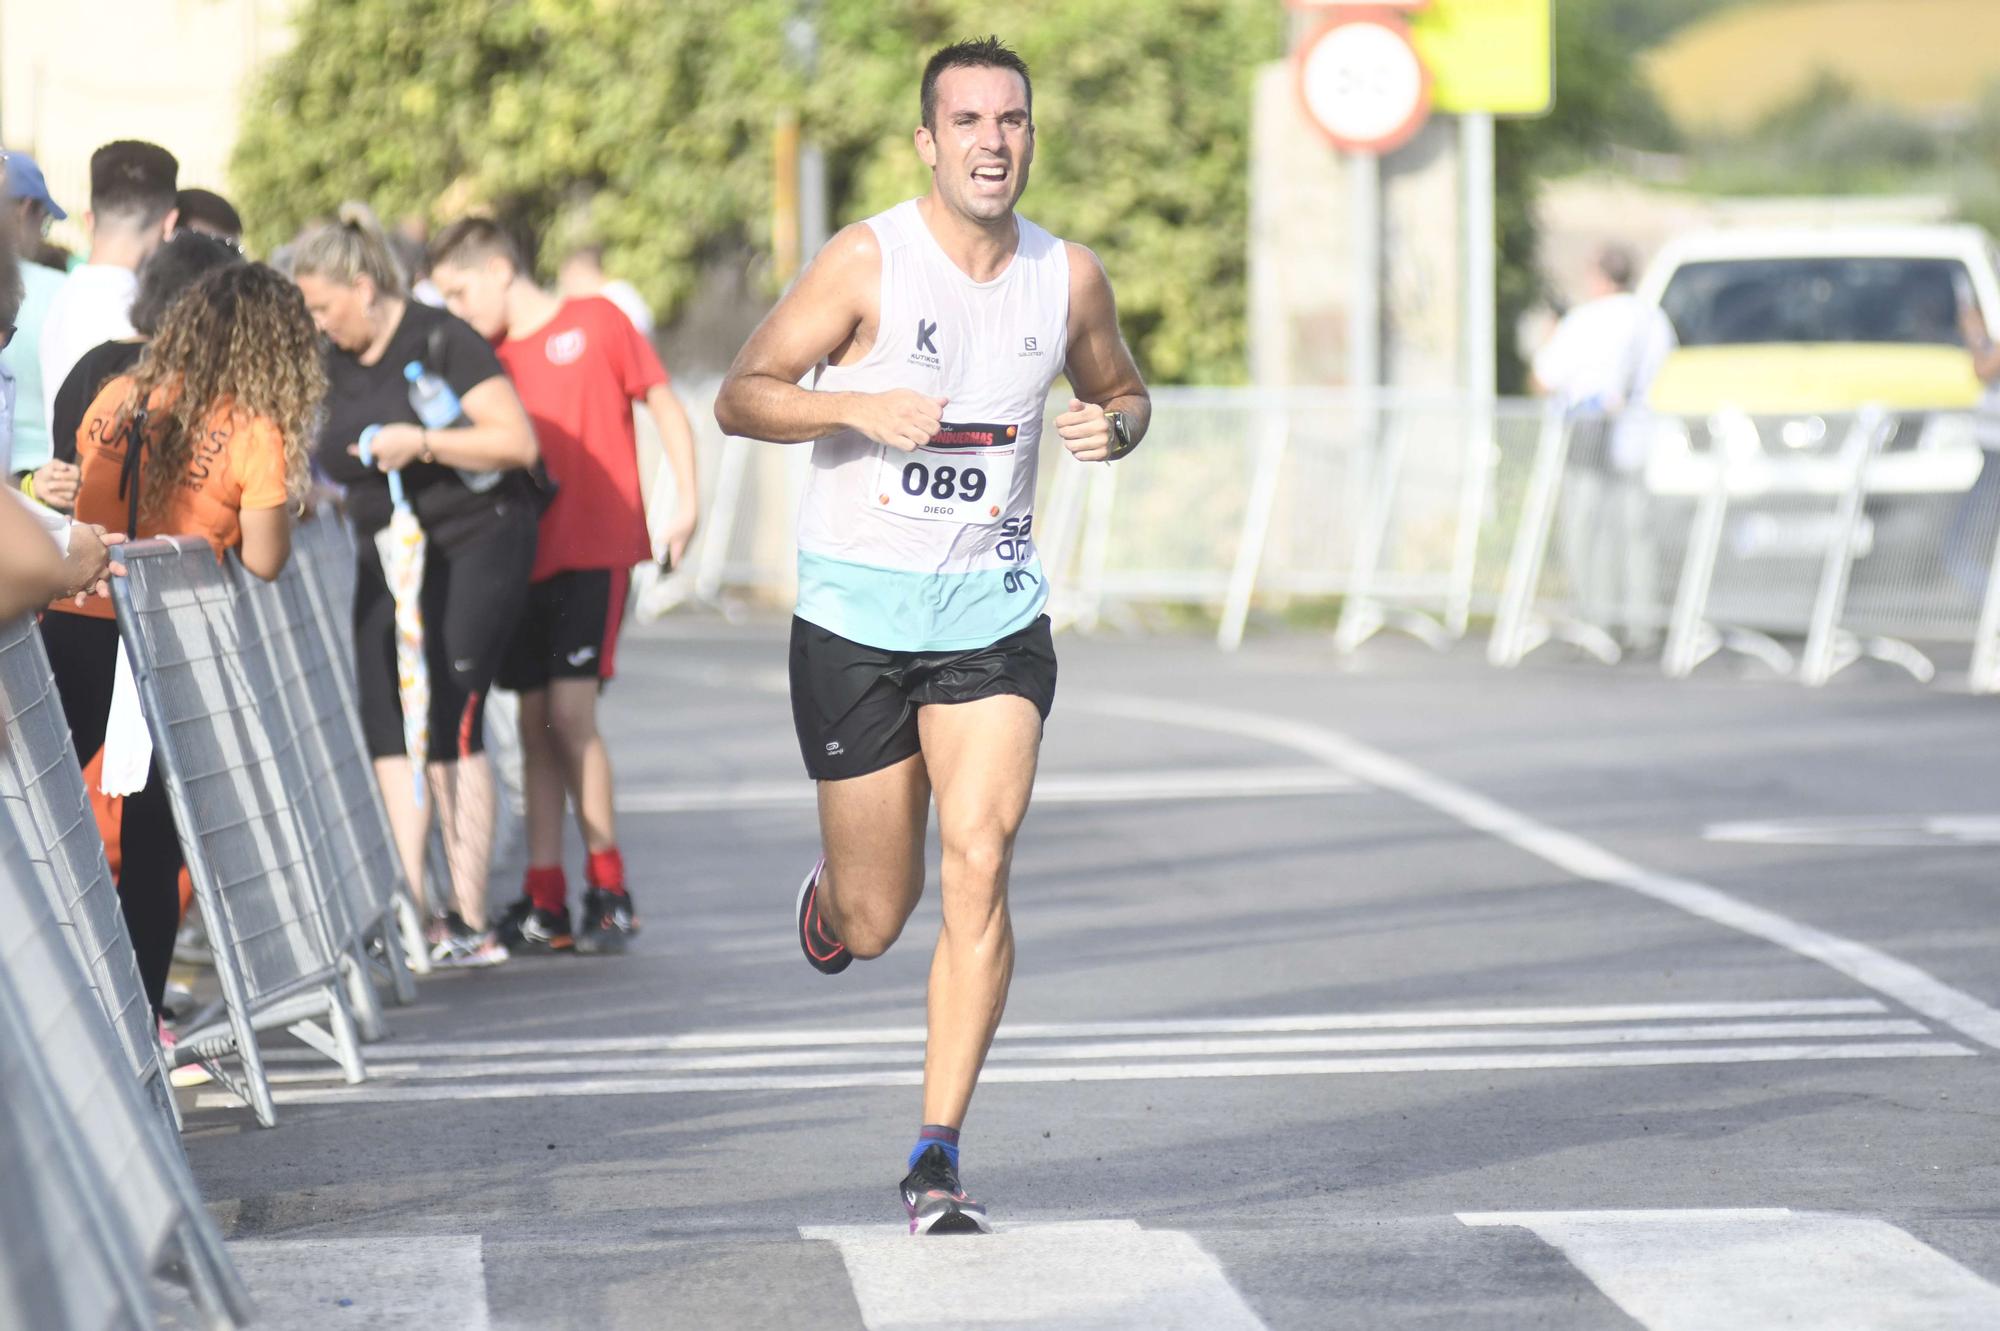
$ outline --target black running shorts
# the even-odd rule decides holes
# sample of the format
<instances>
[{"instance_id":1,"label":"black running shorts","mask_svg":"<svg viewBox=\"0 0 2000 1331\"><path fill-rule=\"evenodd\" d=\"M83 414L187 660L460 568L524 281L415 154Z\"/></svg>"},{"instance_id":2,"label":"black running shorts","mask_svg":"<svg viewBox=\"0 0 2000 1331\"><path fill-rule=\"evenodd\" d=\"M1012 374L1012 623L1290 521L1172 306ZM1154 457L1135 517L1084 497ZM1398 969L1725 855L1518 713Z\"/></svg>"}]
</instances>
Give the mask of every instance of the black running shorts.
<instances>
[{"instance_id":1,"label":"black running shorts","mask_svg":"<svg viewBox=\"0 0 2000 1331\"><path fill-rule=\"evenodd\" d=\"M1044 617L985 648L945 652L892 652L859 644L795 617L790 640L790 683L795 725L807 773L815 780L842 780L881 770L920 752L917 712L924 705L963 703L994 696L1017 695L1032 702L1045 721L1052 707L1058 671L1048 619Z\"/></svg>"},{"instance_id":2,"label":"black running shorts","mask_svg":"<svg viewBox=\"0 0 2000 1331\"><path fill-rule=\"evenodd\" d=\"M545 689L553 679L611 680L614 672L616 643L625 607L630 576L627 568L562 571L529 586L526 609L500 669L497 681L502 688L523 692Z\"/></svg>"}]
</instances>

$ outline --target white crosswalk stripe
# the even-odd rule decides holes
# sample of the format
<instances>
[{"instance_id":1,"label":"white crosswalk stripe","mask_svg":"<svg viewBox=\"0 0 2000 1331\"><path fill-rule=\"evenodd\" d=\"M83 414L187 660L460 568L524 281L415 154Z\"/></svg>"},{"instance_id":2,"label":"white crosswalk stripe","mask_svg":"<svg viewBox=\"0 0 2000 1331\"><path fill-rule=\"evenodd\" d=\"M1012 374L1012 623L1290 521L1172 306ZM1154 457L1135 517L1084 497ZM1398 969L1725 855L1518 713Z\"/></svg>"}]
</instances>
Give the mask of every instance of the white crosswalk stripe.
<instances>
[{"instance_id":1,"label":"white crosswalk stripe","mask_svg":"<svg viewBox=\"0 0 2000 1331\"><path fill-rule=\"evenodd\" d=\"M1468 1226L1517 1226L1530 1230L1555 1247L1624 1311L1649 1331L1737 1331L1752 1327L1784 1327L1794 1331L1989 1331L2000 1324L2000 1289L1898 1228L1879 1219L1770 1209L1461 1214Z\"/></svg>"},{"instance_id":2,"label":"white crosswalk stripe","mask_svg":"<svg viewBox=\"0 0 2000 1331\"><path fill-rule=\"evenodd\" d=\"M1002 1028L982 1079L988 1084L1541 1070L1972 1056L1973 1047L1937 1036L1924 1022L1890 1014L1872 998L1386 1013L1307 1014L1254 1018L1031 1024ZM370 1081L360 1086L327 1086L324 1067L276 1049L270 1054L279 1103L518 1099L570 1095L642 1095L905 1086L919 1083L923 1030L909 1027L688 1033L649 1037L389 1043L370 1049ZM197 1104L227 1103L218 1093Z\"/></svg>"},{"instance_id":3,"label":"white crosswalk stripe","mask_svg":"<svg viewBox=\"0 0 2000 1331\"><path fill-rule=\"evenodd\" d=\"M1184 1232L1145 1229L1127 1220L997 1226L990 1239L914 1240L887 1226L803 1227L802 1238L837 1244L868 1331L917 1331L945 1324L970 1328L1043 1328L1047 1331L1263 1331L1264 1325L1230 1283L1216 1259ZM941 1317L940 1291L948 1291L948 1316Z\"/></svg>"}]
</instances>

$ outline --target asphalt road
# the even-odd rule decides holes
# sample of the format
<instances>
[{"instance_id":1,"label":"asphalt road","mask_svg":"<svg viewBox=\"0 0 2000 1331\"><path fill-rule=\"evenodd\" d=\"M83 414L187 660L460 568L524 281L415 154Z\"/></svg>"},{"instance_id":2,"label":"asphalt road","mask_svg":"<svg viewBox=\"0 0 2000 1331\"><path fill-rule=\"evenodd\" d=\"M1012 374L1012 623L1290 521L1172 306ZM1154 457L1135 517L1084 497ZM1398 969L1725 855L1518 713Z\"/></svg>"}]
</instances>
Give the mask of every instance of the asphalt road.
<instances>
[{"instance_id":1,"label":"asphalt road","mask_svg":"<svg viewBox=\"0 0 2000 1331\"><path fill-rule=\"evenodd\" d=\"M817 838L783 692L783 625L731 629L688 619L628 637L606 709L625 809L620 827L646 932L627 957L530 959L430 980L354 1089L302 1054L280 1059L280 1126L263 1131L213 1090L188 1095L187 1151L275 1326L526 1327L1660 1328L2000 1326L2000 1233L1993 1107L2000 1097L1995 704L1856 669L1820 692L1745 678L1718 663L1688 683L1540 655L1515 673L1382 640L1344 666L1317 637L1258 642L1231 658L1196 640L1059 639L1063 677L1012 889L1020 958L1007 1020L965 1133L965 1180L1004 1226L991 1240L908 1240L894 1191L917 1122L923 982L937 917L931 898L887 957L827 979L798 957L789 911Z\"/></svg>"}]
</instances>

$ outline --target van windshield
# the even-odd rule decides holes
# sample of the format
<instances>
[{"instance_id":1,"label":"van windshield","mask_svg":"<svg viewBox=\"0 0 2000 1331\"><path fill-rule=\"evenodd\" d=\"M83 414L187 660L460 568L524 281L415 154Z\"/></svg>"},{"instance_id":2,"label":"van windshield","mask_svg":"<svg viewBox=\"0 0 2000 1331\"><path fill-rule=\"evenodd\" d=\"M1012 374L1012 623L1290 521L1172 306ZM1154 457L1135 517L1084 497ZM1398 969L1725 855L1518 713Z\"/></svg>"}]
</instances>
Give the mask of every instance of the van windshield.
<instances>
[{"instance_id":1,"label":"van windshield","mask_svg":"<svg viewBox=\"0 0 2000 1331\"><path fill-rule=\"evenodd\" d=\"M1661 301L1683 347L1769 343L1850 343L1961 344L1957 324L1958 291L1971 291L1965 264L1951 259L1874 257L1749 259L1690 263L1674 272Z\"/></svg>"}]
</instances>

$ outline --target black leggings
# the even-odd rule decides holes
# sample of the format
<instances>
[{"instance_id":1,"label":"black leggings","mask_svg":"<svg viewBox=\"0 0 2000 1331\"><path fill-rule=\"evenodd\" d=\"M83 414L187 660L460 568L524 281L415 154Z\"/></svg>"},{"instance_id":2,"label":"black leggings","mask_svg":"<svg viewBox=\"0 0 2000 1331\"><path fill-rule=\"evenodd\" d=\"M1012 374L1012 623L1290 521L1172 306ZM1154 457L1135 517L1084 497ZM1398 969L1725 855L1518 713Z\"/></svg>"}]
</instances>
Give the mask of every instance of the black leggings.
<instances>
[{"instance_id":1,"label":"black leggings","mask_svg":"<svg viewBox=\"0 0 2000 1331\"><path fill-rule=\"evenodd\" d=\"M156 758L143 790L123 799L119 837L121 861L116 887L148 1000L157 1015L162 1006L180 920L179 875L184 862L165 783ZM79 762L87 766L103 747L114 684L119 638L115 621L52 610L43 617L41 630Z\"/></svg>"},{"instance_id":2,"label":"black leggings","mask_svg":"<svg viewBox=\"0 0 2000 1331\"><path fill-rule=\"evenodd\" d=\"M535 552L536 518L527 505L513 504L497 512L491 528L472 538L428 545L421 597L425 653L430 676L429 761L446 762L483 752L483 704L524 610ZM372 758L403 756L406 752L397 680L394 602L371 534L360 536L353 614L360 709Z\"/></svg>"}]
</instances>

